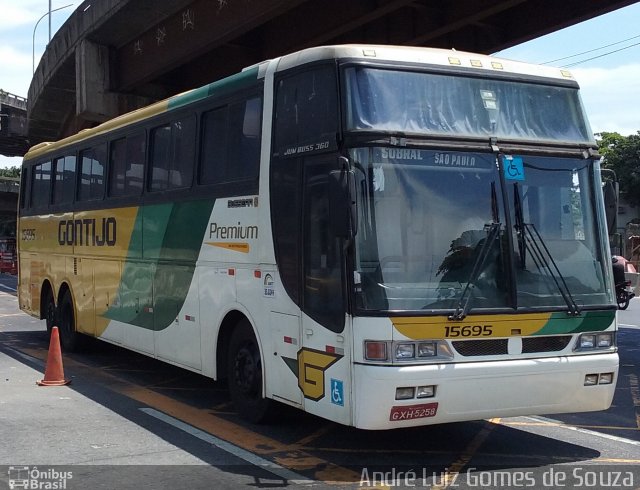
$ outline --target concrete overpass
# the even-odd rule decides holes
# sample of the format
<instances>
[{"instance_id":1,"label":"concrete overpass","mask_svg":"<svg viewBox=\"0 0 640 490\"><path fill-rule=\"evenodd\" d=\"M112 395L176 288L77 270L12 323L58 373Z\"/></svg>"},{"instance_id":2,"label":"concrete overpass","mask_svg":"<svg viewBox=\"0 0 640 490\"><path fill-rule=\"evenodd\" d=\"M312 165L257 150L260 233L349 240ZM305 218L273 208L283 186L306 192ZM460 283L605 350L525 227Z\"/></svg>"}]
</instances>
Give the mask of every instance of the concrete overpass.
<instances>
[{"instance_id":1,"label":"concrete overpass","mask_svg":"<svg viewBox=\"0 0 640 490\"><path fill-rule=\"evenodd\" d=\"M151 102L220 78L256 62L313 45L354 42L431 46L491 53L631 4L636 0L453 0L203 0L86 0L76 10L53 38L36 70L28 95L28 139L31 144L54 140Z\"/></svg>"},{"instance_id":2,"label":"concrete overpass","mask_svg":"<svg viewBox=\"0 0 640 490\"><path fill-rule=\"evenodd\" d=\"M11 156L22 156L28 148L27 133L27 100L22 97L0 90L0 155Z\"/></svg>"},{"instance_id":3,"label":"concrete overpass","mask_svg":"<svg viewBox=\"0 0 640 490\"><path fill-rule=\"evenodd\" d=\"M16 237L17 208L19 191L19 178L0 177L0 237L4 238L9 237Z\"/></svg>"}]
</instances>

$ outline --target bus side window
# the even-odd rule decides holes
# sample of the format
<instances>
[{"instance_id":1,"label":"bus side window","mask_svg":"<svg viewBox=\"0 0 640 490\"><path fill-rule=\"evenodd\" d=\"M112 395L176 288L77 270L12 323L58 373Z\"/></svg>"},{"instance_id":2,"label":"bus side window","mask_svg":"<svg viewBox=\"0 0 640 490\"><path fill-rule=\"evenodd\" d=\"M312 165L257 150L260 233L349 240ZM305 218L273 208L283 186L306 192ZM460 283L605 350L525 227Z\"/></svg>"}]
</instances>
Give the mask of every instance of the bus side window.
<instances>
[{"instance_id":1,"label":"bus side window","mask_svg":"<svg viewBox=\"0 0 640 490\"><path fill-rule=\"evenodd\" d=\"M106 144L101 144L96 146L82 151L80 155L81 166L80 171L80 178L78 190L78 200L82 201L93 200L98 200L104 198L104 175L106 159Z\"/></svg>"},{"instance_id":2,"label":"bus side window","mask_svg":"<svg viewBox=\"0 0 640 490\"><path fill-rule=\"evenodd\" d=\"M53 204L63 204L73 202L74 198L76 171L76 156L66 156L55 159L55 176L53 184Z\"/></svg>"},{"instance_id":3,"label":"bus side window","mask_svg":"<svg viewBox=\"0 0 640 490\"><path fill-rule=\"evenodd\" d=\"M334 65L327 65L285 77L276 83L277 90L276 99L274 152L283 156L284 151L327 140L328 136L333 138L333 145L326 146L326 150L332 150L335 146L335 141L338 128L338 103L336 73Z\"/></svg>"},{"instance_id":4,"label":"bus side window","mask_svg":"<svg viewBox=\"0 0 640 490\"><path fill-rule=\"evenodd\" d=\"M227 158L227 105L208 112L203 115L202 155L201 159L199 180L201 184L213 184L221 182L223 179L225 163Z\"/></svg>"},{"instance_id":5,"label":"bus side window","mask_svg":"<svg viewBox=\"0 0 640 490\"><path fill-rule=\"evenodd\" d=\"M345 295L342 265L343 261L342 242L331 230L329 215L329 184L328 173L336 167L336 159L331 157L312 157L305 160L304 172L303 227L304 240L303 251L304 286L303 310L311 317L330 330L339 333L344 330L345 310Z\"/></svg>"},{"instance_id":6,"label":"bus side window","mask_svg":"<svg viewBox=\"0 0 640 490\"><path fill-rule=\"evenodd\" d=\"M33 166L31 193L31 207L43 207L49 205L51 193L51 161L49 161Z\"/></svg>"},{"instance_id":7,"label":"bus side window","mask_svg":"<svg viewBox=\"0 0 640 490\"><path fill-rule=\"evenodd\" d=\"M142 190L143 173L145 158L145 135L143 131L132 136L115 140L111 143L110 152L110 165L109 196L115 197L139 195Z\"/></svg>"},{"instance_id":8,"label":"bus side window","mask_svg":"<svg viewBox=\"0 0 640 490\"><path fill-rule=\"evenodd\" d=\"M126 138L122 138L117 140L112 141L110 145L110 150L109 167L110 171L109 184L109 196L114 197L126 195L124 191L125 185L124 167L126 166Z\"/></svg>"},{"instance_id":9,"label":"bus side window","mask_svg":"<svg viewBox=\"0 0 640 490\"><path fill-rule=\"evenodd\" d=\"M151 160L150 180L148 186L149 191L158 191L190 187L192 182L194 156L195 126L195 117L187 117L156 128L151 131L151 146L150 150Z\"/></svg>"},{"instance_id":10,"label":"bus side window","mask_svg":"<svg viewBox=\"0 0 640 490\"><path fill-rule=\"evenodd\" d=\"M143 187L143 177L146 158L146 136L144 132L138 134L127 138L125 177L125 193L128 195L139 195Z\"/></svg>"},{"instance_id":11,"label":"bus side window","mask_svg":"<svg viewBox=\"0 0 640 490\"><path fill-rule=\"evenodd\" d=\"M227 181L254 179L258 177L259 167L262 103L261 98L255 97L248 100L230 105L229 112L230 119L229 124L230 128L229 139L232 148L237 148L237 151L231 151L227 161L226 176Z\"/></svg>"},{"instance_id":12,"label":"bus side window","mask_svg":"<svg viewBox=\"0 0 640 490\"><path fill-rule=\"evenodd\" d=\"M262 97L253 97L249 99L232 103L205 113L203 117L203 142L200 172L200 184L216 184L240 181L257 180L259 169L262 109Z\"/></svg>"}]
</instances>

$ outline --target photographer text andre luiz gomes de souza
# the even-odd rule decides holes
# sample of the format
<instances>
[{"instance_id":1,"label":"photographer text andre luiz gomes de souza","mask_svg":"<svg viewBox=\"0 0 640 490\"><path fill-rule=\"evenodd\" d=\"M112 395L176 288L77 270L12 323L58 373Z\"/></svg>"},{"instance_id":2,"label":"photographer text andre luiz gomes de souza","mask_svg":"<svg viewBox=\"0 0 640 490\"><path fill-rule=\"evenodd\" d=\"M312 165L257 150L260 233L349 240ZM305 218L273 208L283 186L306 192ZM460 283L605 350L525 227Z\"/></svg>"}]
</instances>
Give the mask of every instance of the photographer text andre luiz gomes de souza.
<instances>
[{"instance_id":1,"label":"photographer text andre luiz gomes de souza","mask_svg":"<svg viewBox=\"0 0 640 490\"><path fill-rule=\"evenodd\" d=\"M375 487L381 486L392 487L428 487L446 484L446 488L482 488L486 490L499 489L526 488L625 488L636 489L635 484L640 482L640 474L632 471L616 470L609 470L593 467L574 467L570 468L550 468L543 471L525 470L503 471L479 471L475 468L469 468L465 473L443 472L431 472L425 468L414 470L401 471L394 468L387 471L371 471L364 467L361 473L360 486Z\"/></svg>"}]
</instances>

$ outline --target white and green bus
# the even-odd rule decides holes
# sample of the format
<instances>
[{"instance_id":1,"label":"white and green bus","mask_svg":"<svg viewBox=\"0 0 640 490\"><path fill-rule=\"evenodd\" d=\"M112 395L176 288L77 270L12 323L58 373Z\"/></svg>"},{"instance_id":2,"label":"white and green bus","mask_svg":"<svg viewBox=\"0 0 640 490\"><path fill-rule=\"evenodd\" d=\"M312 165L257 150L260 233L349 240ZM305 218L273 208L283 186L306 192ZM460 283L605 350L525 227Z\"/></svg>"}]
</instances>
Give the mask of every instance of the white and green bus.
<instances>
[{"instance_id":1,"label":"white and green bus","mask_svg":"<svg viewBox=\"0 0 640 490\"><path fill-rule=\"evenodd\" d=\"M610 407L617 377L616 312L596 146L580 100L577 83L567 71L454 51L403 47L346 45L312 48L249 67L235 75L118 118L54 143L39 144L25 155L19 208L19 300L21 309L60 328L63 349L72 350L86 334L217 379L228 379L232 401L240 414L252 421L265 420L283 403L339 423L367 429L385 429L494 417L600 410Z\"/></svg>"}]
</instances>

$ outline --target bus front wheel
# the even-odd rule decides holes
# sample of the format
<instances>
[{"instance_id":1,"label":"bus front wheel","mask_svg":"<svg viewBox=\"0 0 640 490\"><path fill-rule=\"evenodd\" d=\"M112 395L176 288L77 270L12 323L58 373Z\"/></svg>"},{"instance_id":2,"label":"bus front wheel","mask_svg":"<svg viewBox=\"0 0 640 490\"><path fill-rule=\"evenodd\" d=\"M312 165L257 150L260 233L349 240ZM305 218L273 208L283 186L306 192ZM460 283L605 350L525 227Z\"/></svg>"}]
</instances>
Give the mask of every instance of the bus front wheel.
<instances>
[{"instance_id":1,"label":"bus front wheel","mask_svg":"<svg viewBox=\"0 0 640 490\"><path fill-rule=\"evenodd\" d=\"M265 423L272 417L274 401L262 397L263 375L263 367L260 353L254 333L248 321L243 319L236 327L232 333L229 345L227 370L229 390L232 401L238 412L243 418L253 423Z\"/></svg>"},{"instance_id":2,"label":"bus front wheel","mask_svg":"<svg viewBox=\"0 0 640 490\"><path fill-rule=\"evenodd\" d=\"M80 334L76 333L75 318L73 302L70 291L67 290L64 294L60 303L58 322L59 322L60 343L63 351L70 352L78 350L80 345Z\"/></svg>"}]
</instances>

